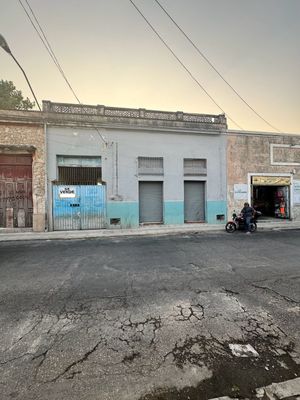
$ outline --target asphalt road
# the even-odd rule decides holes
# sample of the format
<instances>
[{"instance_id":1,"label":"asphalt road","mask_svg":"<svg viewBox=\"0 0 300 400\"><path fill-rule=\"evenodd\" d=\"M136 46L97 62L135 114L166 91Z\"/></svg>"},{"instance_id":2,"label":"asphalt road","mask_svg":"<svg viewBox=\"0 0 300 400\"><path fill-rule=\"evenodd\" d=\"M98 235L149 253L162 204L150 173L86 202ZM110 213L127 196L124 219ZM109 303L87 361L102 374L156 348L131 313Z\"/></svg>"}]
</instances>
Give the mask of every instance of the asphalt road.
<instances>
[{"instance_id":1,"label":"asphalt road","mask_svg":"<svg viewBox=\"0 0 300 400\"><path fill-rule=\"evenodd\" d=\"M46 400L142 400L205 399L225 395L251 398L256 387L300 376L300 289L300 231L259 232L255 235L216 233L203 233L171 236L25 242L0 242L0 399ZM252 344L260 357L237 357L232 354L228 344Z\"/></svg>"}]
</instances>

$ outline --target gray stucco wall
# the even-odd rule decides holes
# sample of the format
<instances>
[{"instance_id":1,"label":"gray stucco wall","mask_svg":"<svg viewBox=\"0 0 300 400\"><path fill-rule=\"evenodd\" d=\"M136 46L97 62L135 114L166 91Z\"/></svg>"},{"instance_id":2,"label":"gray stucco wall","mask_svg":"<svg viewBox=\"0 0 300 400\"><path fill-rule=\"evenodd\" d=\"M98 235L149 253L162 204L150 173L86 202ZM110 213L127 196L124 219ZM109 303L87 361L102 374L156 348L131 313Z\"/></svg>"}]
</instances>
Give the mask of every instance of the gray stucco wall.
<instances>
[{"instance_id":1,"label":"gray stucco wall","mask_svg":"<svg viewBox=\"0 0 300 400\"><path fill-rule=\"evenodd\" d=\"M87 156L102 156L102 178L107 184L108 217L122 217L122 226L132 226L138 224L138 180L163 180L163 186L165 209L165 223L183 223L183 216L173 218L171 214L179 214L175 210L177 205L183 204L184 194L184 180L207 180L206 192L207 208L206 213L208 222L217 222L215 218L216 214L226 214L226 134L175 132L148 130L100 129L109 145L104 144L98 133L93 128L67 127L57 127L53 126L47 128L48 168L48 189L51 194L51 181L57 179L56 155ZM141 156L150 157L164 157L164 176L138 176L137 158ZM184 177L183 172L183 158L207 158L207 177ZM49 195L49 209L50 229L52 224L51 217L51 200ZM174 207L174 212L170 210Z\"/></svg>"}]
</instances>

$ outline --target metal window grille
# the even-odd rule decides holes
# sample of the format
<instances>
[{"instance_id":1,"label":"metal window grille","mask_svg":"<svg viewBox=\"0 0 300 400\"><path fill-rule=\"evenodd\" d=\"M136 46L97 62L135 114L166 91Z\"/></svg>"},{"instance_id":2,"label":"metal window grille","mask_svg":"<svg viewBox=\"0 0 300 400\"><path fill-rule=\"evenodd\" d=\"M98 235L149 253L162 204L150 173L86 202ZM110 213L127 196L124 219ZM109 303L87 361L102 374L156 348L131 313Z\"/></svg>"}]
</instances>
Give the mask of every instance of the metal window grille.
<instances>
[{"instance_id":1,"label":"metal window grille","mask_svg":"<svg viewBox=\"0 0 300 400\"><path fill-rule=\"evenodd\" d=\"M196 159L192 158L194 159L184 159L184 175L187 176L206 176L207 174L207 160L205 159Z\"/></svg>"},{"instance_id":2,"label":"metal window grille","mask_svg":"<svg viewBox=\"0 0 300 400\"><path fill-rule=\"evenodd\" d=\"M163 158L161 157L138 157L138 171L139 175L162 175L164 174L163 163Z\"/></svg>"},{"instance_id":3,"label":"metal window grille","mask_svg":"<svg viewBox=\"0 0 300 400\"><path fill-rule=\"evenodd\" d=\"M58 178L59 182L62 182L66 184L74 184L72 185L80 184L84 184L95 185L100 182L102 178L101 169L100 167L66 167L58 166Z\"/></svg>"}]
</instances>

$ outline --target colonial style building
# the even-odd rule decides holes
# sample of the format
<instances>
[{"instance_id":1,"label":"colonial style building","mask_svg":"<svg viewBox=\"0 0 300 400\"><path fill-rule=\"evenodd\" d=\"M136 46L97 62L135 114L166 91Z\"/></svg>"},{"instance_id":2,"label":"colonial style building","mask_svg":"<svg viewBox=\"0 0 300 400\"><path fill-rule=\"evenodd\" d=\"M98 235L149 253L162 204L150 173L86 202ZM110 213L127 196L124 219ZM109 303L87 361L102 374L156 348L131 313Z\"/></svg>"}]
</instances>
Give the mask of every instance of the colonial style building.
<instances>
[{"instance_id":1,"label":"colonial style building","mask_svg":"<svg viewBox=\"0 0 300 400\"><path fill-rule=\"evenodd\" d=\"M47 122L48 219L50 230L91 229L116 226L123 227L135 227L141 224L179 224L195 222L224 223L226 218L226 119L224 115L187 114L182 112L166 112L141 109L129 109L100 106L91 106L54 103L45 100L43 104L44 117Z\"/></svg>"},{"instance_id":2,"label":"colonial style building","mask_svg":"<svg viewBox=\"0 0 300 400\"><path fill-rule=\"evenodd\" d=\"M30 111L14 111L0 110L0 230L24 229L28 228L37 231L45 231L45 167L45 136L43 120L40 112Z\"/></svg>"},{"instance_id":3,"label":"colonial style building","mask_svg":"<svg viewBox=\"0 0 300 400\"><path fill-rule=\"evenodd\" d=\"M241 209L246 200L262 212L265 218L300 219L300 136L260 132L228 131L225 115L209 115L122 108L54 103L45 100L42 113L34 111L0 110L0 230L21 230L28 229L36 231L55 230L98 229L110 227L130 228L145 224L174 224L195 223L224 224L228 214Z\"/></svg>"},{"instance_id":4,"label":"colonial style building","mask_svg":"<svg viewBox=\"0 0 300 400\"><path fill-rule=\"evenodd\" d=\"M261 132L233 131L228 131L227 138L227 165L228 213L231 214L233 210L238 211L242 208L244 202L247 201L263 213L264 218L275 218L300 220L300 135L276 134Z\"/></svg>"}]
</instances>

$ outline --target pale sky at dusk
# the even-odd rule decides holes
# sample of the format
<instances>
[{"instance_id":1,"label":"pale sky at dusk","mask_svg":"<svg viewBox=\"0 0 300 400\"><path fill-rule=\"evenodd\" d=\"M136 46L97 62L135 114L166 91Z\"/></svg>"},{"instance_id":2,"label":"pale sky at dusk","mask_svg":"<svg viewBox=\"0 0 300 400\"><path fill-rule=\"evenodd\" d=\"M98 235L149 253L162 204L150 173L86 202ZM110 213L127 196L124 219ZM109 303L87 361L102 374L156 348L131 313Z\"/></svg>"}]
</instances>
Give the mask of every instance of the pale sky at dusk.
<instances>
[{"instance_id":1,"label":"pale sky at dusk","mask_svg":"<svg viewBox=\"0 0 300 400\"><path fill-rule=\"evenodd\" d=\"M223 113L217 107L195 83L154 34L128 0L28 0L36 14L61 65L82 103L121 107L145 108L163 110L218 114ZM300 133L300 0L159 0L186 33L247 102L267 120L283 132ZM18 0L1 0L0 32L6 39L12 51L25 70L40 102L44 100L76 103L75 99L36 34ZM135 0L136 4L163 37L166 42L223 109L245 130L273 131L244 105L187 41L153 0ZM5 51L0 51L0 79L11 80L24 95L33 98L18 67ZM230 129L238 128L228 120Z\"/></svg>"}]
</instances>

